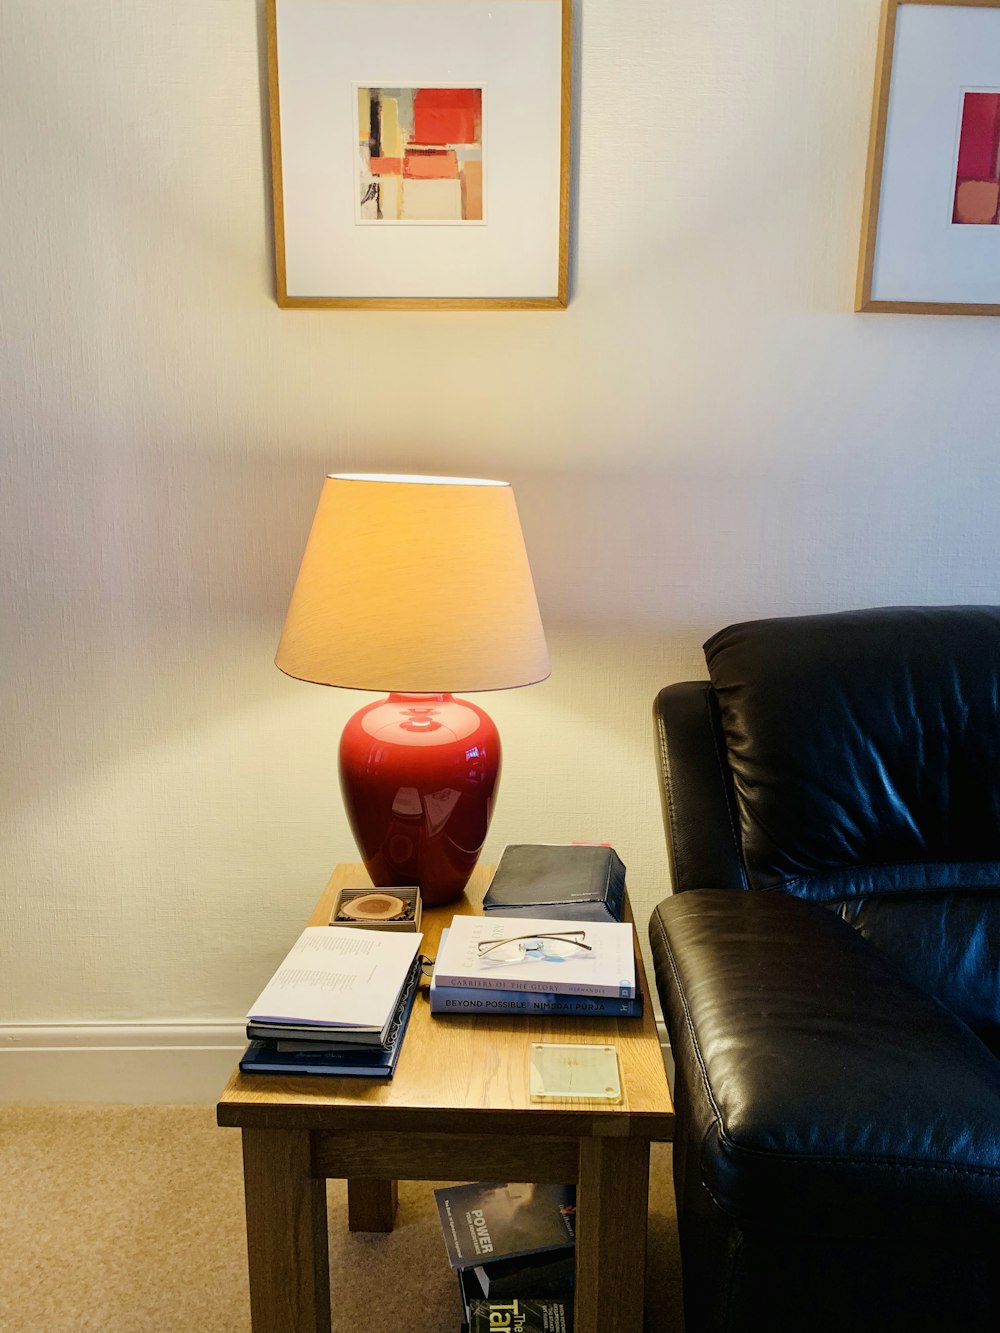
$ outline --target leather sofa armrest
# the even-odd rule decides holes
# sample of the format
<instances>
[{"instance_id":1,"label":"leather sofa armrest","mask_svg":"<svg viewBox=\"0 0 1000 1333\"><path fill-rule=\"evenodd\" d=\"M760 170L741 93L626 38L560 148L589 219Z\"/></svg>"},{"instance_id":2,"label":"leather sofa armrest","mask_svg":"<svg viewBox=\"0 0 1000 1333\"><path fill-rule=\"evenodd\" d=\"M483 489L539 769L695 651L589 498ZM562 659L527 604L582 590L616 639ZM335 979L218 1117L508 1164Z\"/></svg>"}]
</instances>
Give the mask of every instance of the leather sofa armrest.
<instances>
[{"instance_id":1,"label":"leather sofa armrest","mask_svg":"<svg viewBox=\"0 0 1000 1333\"><path fill-rule=\"evenodd\" d=\"M678 1104L685 1097L691 1119L688 1141L698 1156L702 1183L722 1210L737 1221L769 1221L786 1227L805 1210L831 1230L862 1225L882 1231L938 1224L944 1205L949 1219L996 1233L1000 1198L1000 1063L960 1020L905 978L891 961L827 908L779 894L702 890L666 899L653 913L650 928L657 979L677 1068Z\"/></svg>"},{"instance_id":2,"label":"leather sofa armrest","mask_svg":"<svg viewBox=\"0 0 1000 1333\"><path fill-rule=\"evenodd\" d=\"M656 727L661 799L673 890L679 892L708 884L739 889L747 887L737 832L737 820L731 775L725 758L715 696L708 681L677 682L660 690L654 702L653 713Z\"/></svg>"}]
</instances>

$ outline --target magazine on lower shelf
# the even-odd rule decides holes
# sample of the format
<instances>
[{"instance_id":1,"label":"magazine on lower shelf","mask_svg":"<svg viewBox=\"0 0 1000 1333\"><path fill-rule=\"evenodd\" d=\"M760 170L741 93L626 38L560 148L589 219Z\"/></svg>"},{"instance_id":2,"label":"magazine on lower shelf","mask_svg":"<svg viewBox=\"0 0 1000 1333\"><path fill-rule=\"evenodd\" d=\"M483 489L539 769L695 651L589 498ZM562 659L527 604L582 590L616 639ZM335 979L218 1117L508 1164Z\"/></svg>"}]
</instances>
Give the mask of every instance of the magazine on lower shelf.
<instances>
[{"instance_id":1,"label":"magazine on lower shelf","mask_svg":"<svg viewBox=\"0 0 1000 1333\"><path fill-rule=\"evenodd\" d=\"M479 1286L473 1269L458 1269L456 1274L463 1317L463 1330L468 1330L471 1317L471 1304L473 1300L479 1300L483 1298L483 1293Z\"/></svg>"},{"instance_id":2,"label":"magazine on lower shelf","mask_svg":"<svg viewBox=\"0 0 1000 1333\"><path fill-rule=\"evenodd\" d=\"M517 1333L571 1333L575 1283L575 1245L484 1261L474 1267L463 1267L456 1270L465 1333L474 1328L492 1331L509 1327Z\"/></svg>"},{"instance_id":3,"label":"magazine on lower shelf","mask_svg":"<svg viewBox=\"0 0 1000 1333\"><path fill-rule=\"evenodd\" d=\"M575 1185L479 1182L445 1187L434 1192L449 1261L453 1268L470 1268L503 1258L571 1248L575 1245Z\"/></svg>"},{"instance_id":4,"label":"magazine on lower shelf","mask_svg":"<svg viewBox=\"0 0 1000 1333\"><path fill-rule=\"evenodd\" d=\"M571 1298L574 1290L576 1250L572 1247L503 1258L478 1265L471 1271L477 1279L480 1290L475 1294L493 1299L516 1296Z\"/></svg>"},{"instance_id":5,"label":"magazine on lower shelf","mask_svg":"<svg viewBox=\"0 0 1000 1333\"><path fill-rule=\"evenodd\" d=\"M573 1306L571 1301L557 1299L512 1297L501 1300L474 1299L470 1302L469 1319L470 1333L572 1333Z\"/></svg>"}]
</instances>

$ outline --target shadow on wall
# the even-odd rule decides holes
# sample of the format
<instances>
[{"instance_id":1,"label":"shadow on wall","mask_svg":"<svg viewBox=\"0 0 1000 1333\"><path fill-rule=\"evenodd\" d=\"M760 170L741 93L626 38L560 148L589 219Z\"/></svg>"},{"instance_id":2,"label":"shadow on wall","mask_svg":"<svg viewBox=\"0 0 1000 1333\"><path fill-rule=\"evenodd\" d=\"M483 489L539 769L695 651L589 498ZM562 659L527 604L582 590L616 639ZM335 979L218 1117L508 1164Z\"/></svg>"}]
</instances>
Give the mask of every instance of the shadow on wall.
<instances>
[{"instance_id":1,"label":"shadow on wall","mask_svg":"<svg viewBox=\"0 0 1000 1333\"><path fill-rule=\"evenodd\" d=\"M174 732L210 725L281 691L272 657L324 475L315 458L181 449L167 440L129 453L97 449L89 467L67 478L56 447L37 451L21 493L46 499L14 512L0 531L0 559L15 573L9 623L20 626L3 677L4 707L11 735L2 781L7 806L52 785L53 775L84 771ZM854 470L809 459L810 473L769 460L749 459L741 476L729 458L648 470L585 472L540 469L505 475L514 485L541 608L557 667L561 651L602 662L606 693L616 679L656 683L701 672L700 643L730 620L896 602L994 601L999 492L941 465L914 473L872 469L860 494ZM387 471L435 470L430 454L415 464L412 454L335 460L335 465ZM554 678L547 697L571 712L597 710L590 698L563 696ZM631 696L599 711L609 723L635 708ZM469 471L505 476L476 460ZM358 704L345 695L344 717Z\"/></svg>"},{"instance_id":2,"label":"shadow on wall","mask_svg":"<svg viewBox=\"0 0 1000 1333\"><path fill-rule=\"evenodd\" d=\"M52 785L188 730L209 727L272 696L280 707L284 689L293 688L273 667L273 654L324 476L314 459L181 451L165 440L162 446L117 453L95 449L90 468L67 480L55 448L38 451L22 493L47 499L21 508L0 531L0 559L15 572L8 623L20 626L8 648L2 687L8 735L0 798L8 808L52 791ZM541 494L533 496L533 478L523 476L516 486L543 611L553 634L601 638L631 611L618 595L635 559L627 514L615 517L616 550L598 550L578 512L608 511L592 493L605 489L602 479L539 479ZM346 715L359 705L357 696L344 692L334 711ZM379 459L383 470L414 470L412 460ZM668 542L670 524L642 535L642 541ZM578 585L595 581L595 558L602 563L601 576L588 598ZM669 569L675 563L666 549L652 561ZM552 505L547 497L568 493L575 501Z\"/></svg>"}]
</instances>

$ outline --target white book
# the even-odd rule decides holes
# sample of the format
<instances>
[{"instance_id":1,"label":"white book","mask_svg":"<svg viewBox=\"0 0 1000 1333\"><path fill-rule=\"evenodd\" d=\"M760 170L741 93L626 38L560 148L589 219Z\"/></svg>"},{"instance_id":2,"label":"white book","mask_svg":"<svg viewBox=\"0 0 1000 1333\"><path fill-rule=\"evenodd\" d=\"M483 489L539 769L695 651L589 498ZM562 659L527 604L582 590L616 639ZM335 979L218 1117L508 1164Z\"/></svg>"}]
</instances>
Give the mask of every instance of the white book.
<instances>
[{"instance_id":1,"label":"white book","mask_svg":"<svg viewBox=\"0 0 1000 1333\"><path fill-rule=\"evenodd\" d=\"M636 994L632 924L516 917L504 917L493 911L487 916L455 916L439 949L434 971L436 986L547 992L632 999ZM480 954L479 943L524 936L563 936L574 930L583 931L586 949L557 958L558 946L527 951L522 961L508 961Z\"/></svg>"},{"instance_id":2,"label":"white book","mask_svg":"<svg viewBox=\"0 0 1000 1333\"><path fill-rule=\"evenodd\" d=\"M255 1002L248 1015L248 1023L257 1024L359 1028L380 1031L389 1023L422 939L421 933L386 932L344 927L307 927Z\"/></svg>"}]
</instances>

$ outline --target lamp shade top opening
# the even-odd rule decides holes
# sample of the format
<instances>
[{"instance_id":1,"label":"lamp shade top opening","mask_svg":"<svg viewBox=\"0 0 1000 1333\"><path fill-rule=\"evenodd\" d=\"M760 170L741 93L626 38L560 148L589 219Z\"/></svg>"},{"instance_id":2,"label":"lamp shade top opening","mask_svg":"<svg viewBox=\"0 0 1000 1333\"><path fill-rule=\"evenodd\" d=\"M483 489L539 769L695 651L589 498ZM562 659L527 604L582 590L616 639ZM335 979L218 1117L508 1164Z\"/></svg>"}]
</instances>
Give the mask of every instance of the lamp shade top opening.
<instances>
[{"instance_id":1,"label":"lamp shade top opening","mask_svg":"<svg viewBox=\"0 0 1000 1333\"><path fill-rule=\"evenodd\" d=\"M327 474L330 480L384 483L393 483L427 485L509 487L508 481L478 478L448 477L411 474Z\"/></svg>"},{"instance_id":2,"label":"lamp shade top opening","mask_svg":"<svg viewBox=\"0 0 1000 1333\"><path fill-rule=\"evenodd\" d=\"M280 669L296 678L328 685L374 691L460 693L511 688L540 681L550 674L549 659L512 488L508 483L458 478L331 474L325 479L275 659Z\"/></svg>"}]
</instances>

